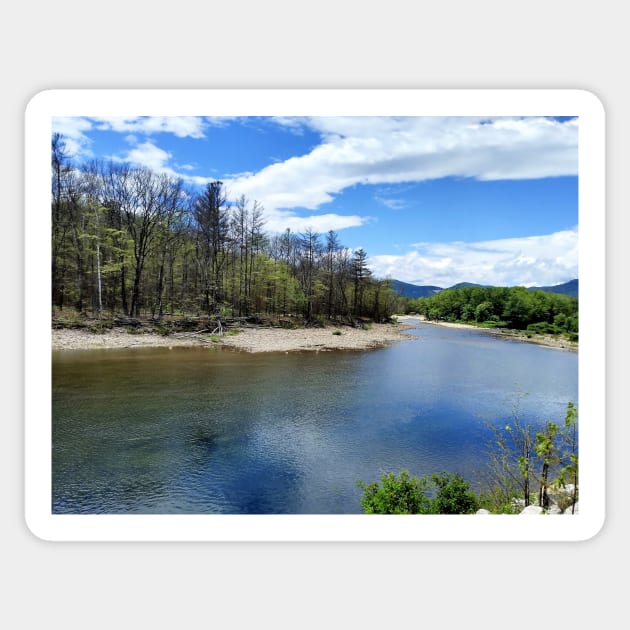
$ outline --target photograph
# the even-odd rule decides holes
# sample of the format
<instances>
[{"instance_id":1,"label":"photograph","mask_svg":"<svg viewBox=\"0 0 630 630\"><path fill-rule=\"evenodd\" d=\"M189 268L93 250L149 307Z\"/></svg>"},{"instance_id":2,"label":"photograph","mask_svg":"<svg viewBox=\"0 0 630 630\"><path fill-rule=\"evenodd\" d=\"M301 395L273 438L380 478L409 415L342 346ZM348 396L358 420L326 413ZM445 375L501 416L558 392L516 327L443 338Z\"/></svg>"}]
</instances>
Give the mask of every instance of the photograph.
<instances>
[{"instance_id":1,"label":"photograph","mask_svg":"<svg viewBox=\"0 0 630 630\"><path fill-rule=\"evenodd\" d=\"M603 111L595 96L579 90L143 90L54 90L36 95L27 111L27 237L27 311L35 333L27 336L27 391L27 523L42 538L66 540L583 540L595 534L603 523L603 426L593 421L605 393L597 301L603 294Z\"/></svg>"}]
</instances>

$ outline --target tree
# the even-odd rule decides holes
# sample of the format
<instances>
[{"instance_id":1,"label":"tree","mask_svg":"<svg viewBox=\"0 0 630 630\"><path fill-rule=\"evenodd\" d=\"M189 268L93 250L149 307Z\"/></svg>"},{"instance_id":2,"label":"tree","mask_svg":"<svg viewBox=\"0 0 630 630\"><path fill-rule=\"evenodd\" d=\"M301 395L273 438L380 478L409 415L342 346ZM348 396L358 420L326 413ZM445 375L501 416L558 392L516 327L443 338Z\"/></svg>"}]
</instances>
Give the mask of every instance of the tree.
<instances>
[{"instance_id":1,"label":"tree","mask_svg":"<svg viewBox=\"0 0 630 630\"><path fill-rule=\"evenodd\" d=\"M64 304L63 275L62 253L67 244L67 237L70 224L67 209L68 194L71 187L71 169L65 143L60 133L55 133L52 138L51 147L52 184L52 259L51 263L52 281L52 303L62 309Z\"/></svg>"},{"instance_id":2,"label":"tree","mask_svg":"<svg viewBox=\"0 0 630 630\"><path fill-rule=\"evenodd\" d=\"M315 290L315 278L317 271L321 250L321 245L319 239L319 234L309 228L301 236L299 242L300 247L299 274L300 284L306 299L304 313L305 320L309 322L313 321Z\"/></svg>"},{"instance_id":3,"label":"tree","mask_svg":"<svg viewBox=\"0 0 630 630\"><path fill-rule=\"evenodd\" d=\"M545 425L544 430L536 433L536 441L535 450L536 454L541 461L541 468L539 494L538 504L546 510L549 506L549 500L548 491L550 470L553 465L560 462L560 453L556 441L556 437L560 428L557 424L551 421L547 421Z\"/></svg>"},{"instance_id":4,"label":"tree","mask_svg":"<svg viewBox=\"0 0 630 630\"><path fill-rule=\"evenodd\" d=\"M127 230L133 243L134 273L130 309L131 316L139 317L142 300L142 280L147 258L152 251L160 226L171 215L178 210L182 193L182 181L164 174L157 175L148 169L129 169L124 167L115 174L114 182L117 201L120 206Z\"/></svg>"},{"instance_id":5,"label":"tree","mask_svg":"<svg viewBox=\"0 0 630 630\"><path fill-rule=\"evenodd\" d=\"M571 499L573 503L577 500L578 486L577 417L577 410L573 403L568 402L564 426L547 420L538 431L531 423L522 421L515 412L512 420L503 427L490 426L495 438L488 452L488 487L485 493L495 507L509 511L514 499L522 500L524 506L530 505L533 496L539 505L547 510L550 506L550 489L552 485L565 486L569 482L573 486Z\"/></svg>"},{"instance_id":6,"label":"tree","mask_svg":"<svg viewBox=\"0 0 630 630\"><path fill-rule=\"evenodd\" d=\"M372 275L367 265L367 254L361 247L354 252L352 262L353 272L354 294L353 308L355 317L361 317L363 313L363 298L367 279Z\"/></svg>"},{"instance_id":7,"label":"tree","mask_svg":"<svg viewBox=\"0 0 630 630\"><path fill-rule=\"evenodd\" d=\"M365 484L359 480L358 485L365 492L360 501L364 513L369 514L426 514L430 513L431 502L428 496L429 486L427 479L419 479L415 477L409 477L409 470L401 470L399 477L392 472L382 475L380 484L376 482Z\"/></svg>"},{"instance_id":8,"label":"tree","mask_svg":"<svg viewBox=\"0 0 630 630\"><path fill-rule=\"evenodd\" d=\"M327 313L328 319L332 319L336 313L335 287L335 277L337 269L337 255L341 247L338 236L332 229L326 234L325 255L325 265L327 296Z\"/></svg>"},{"instance_id":9,"label":"tree","mask_svg":"<svg viewBox=\"0 0 630 630\"><path fill-rule=\"evenodd\" d=\"M197 252L198 266L203 288L203 308L209 314L223 298L223 286L221 273L226 261L226 246L228 238L229 218L226 207L226 199L221 181L214 181L207 185L206 189L199 195L194 204L193 214L197 233Z\"/></svg>"},{"instance_id":10,"label":"tree","mask_svg":"<svg viewBox=\"0 0 630 630\"><path fill-rule=\"evenodd\" d=\"M357 482L364 494L360 501L364 513L369 514L469 514L475 512L478 506L477 498L470 488L469 484L461 475L443 472L422 478L410 477L409 470L401 470L398 476L392 472L382 475L380 484L376 482L365 484L361 481Z\"/></svg>"},{"instance_id":11,"label":"tree","mask_svg":"<svg viewBox=\"0 0 630 630\"><path fill-rule=\"evenodd\" d=\"M363 249L352 252L343 246L334 230L326 233L324 245L312 229L299 236L289 230L269 238L264 232L263 208L256 200L251 205L245 197L230 202L219 180L197 190L184 190L182 180L129 164L95 161L72 165L61 135L54 134L51 143L52 258L51 263L53 313L72 304L81 315L103 315L105 309L137 318L147 315L160 321L167 312L215 314L229 309L240 316L255 312L287 315L301 311L307 323L317 321L322 315L334 320L369 317L379 321L386 319L400 301L388 281L373 279Z\"/></svg>"},{"instance_id":12,"label":"tree","mask_svg":"<svg viewBox=\"0 0 630 630\"><path fill-rule=\"evenodd\" d=\"M479 503L477 498L470 488L470 485L459 473L451 474L444 472L438 474L434 474L430 477L436 490L436 495L431 504L431 513L438 514L469 514L473 513L478 509Z\"/></svg>"},{"instance_id":13,"label":"tree","mask_svg":"<svg viewBox=\"0 0 630 630\"><path fill-rule=\"evenodd\" d=\"M514 498L522 499L524 506L528 506L531 500L535 435L534 429L530 423L524 422L520 417L516 406L512 413L512 419L503 426L489 425L494 438L488 450L488 460L489 490L495 495L494 503L508 507Z\"/></svg>"},{"instance_id":14,"label":"tree","mask_svg":"<svg viewBox=\"0 0 630 630\"><path fill-rule=\"evenodd\" d=\"M565 429L564 436L564 465L561 469L558 478L558 482L562 487L566 487L567 483L571 483L572 487L571 496L571 511L574 512L578 496L578 482L579 462L577 446L577 425L578 411L573 402L569 402L567 406L564 425Z\"/></svg>"}]
</instances>

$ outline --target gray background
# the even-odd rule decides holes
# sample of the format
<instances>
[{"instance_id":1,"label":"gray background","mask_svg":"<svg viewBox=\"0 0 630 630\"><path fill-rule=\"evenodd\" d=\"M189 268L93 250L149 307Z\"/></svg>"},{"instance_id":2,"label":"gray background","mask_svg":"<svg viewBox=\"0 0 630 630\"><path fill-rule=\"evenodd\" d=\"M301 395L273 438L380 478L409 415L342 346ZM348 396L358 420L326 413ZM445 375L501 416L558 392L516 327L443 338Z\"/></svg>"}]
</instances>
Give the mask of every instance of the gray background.
<instances>
[{"instance_id":1,"label":"gray background","mask_svg":"<svg viewBox=\"0 0 630 630\"><path fill-rule=\"evenodd\" d=\"M2 306L4 368L1 447L3 502L1 528L2 626L12 628L186 628L195 626L248 628L395 627L401 626L523 628L541 624L598 626L604 618L621 620L627 592L627 511L623 456L628 439L627 418L621 408L621 391L626 378L621 369L626 340L618 337L621 319L627 316L624 249L628 223L628 118L630 114L627 68L622 59L629 54L623 3L549 2L508 3L504 1L421 4L406 2L237 2L225 7L183 1L173 4L63 2L15 5L5 14L0 42L3 83L1 133L3 245L0 249L4 302ZM579 543L391 543L387 544L47 543L34 538L24 525L23 345L23 243L24 109L31 96L46 88L118 88L339 87L407 88L584 88L597 94L607 113L607 411L601 415L607 431L607 519L603 529L594 539ZM42 325L47 325L48 299L42 295Z\"/></svg>"}]
</instances>

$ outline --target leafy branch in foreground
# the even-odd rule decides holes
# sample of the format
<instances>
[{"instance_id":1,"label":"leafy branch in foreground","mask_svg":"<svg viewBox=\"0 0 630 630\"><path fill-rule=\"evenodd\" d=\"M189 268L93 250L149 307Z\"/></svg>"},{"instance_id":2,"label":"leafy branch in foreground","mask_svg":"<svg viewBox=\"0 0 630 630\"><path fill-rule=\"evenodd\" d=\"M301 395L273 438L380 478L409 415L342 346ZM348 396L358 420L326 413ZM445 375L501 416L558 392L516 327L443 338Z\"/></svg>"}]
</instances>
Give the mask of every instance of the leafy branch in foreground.
<instances>
[{"instance_id":1,"label":"leafy branch in foreground","mask_svg":"<svg viewBox=\"0 0 630 630\"><path fill-rule=\"evenodd\" d=\"M365 483L360 480L356 483L363 491L360 503L364 514L472 514L482 507L493 513L518 513L530 504L537 504L545 511L552 510L554 501L560 511L575 513L575 508L578 497L578 478L577 407L569 401L563 426L549 420L538 430L520 419L515 411L510 422L501 427L492 426L494 441L489 453L487 489L478 496L471 490L470 485L461 475L442 472L417 478L404 469L397 475L393 471L382 475L380 482Z\"/></svg>"},{"instance_id":2,"label":"leafy branch in foreground","mask_svg":"<svg viewBox=\"0 0 630 630\"><path fill-rule=\"evenodd\" d=\"M545 509L551 508L550 494L555 492L559 508L564 509L570 506L573 514L578 497L578 478L577 407L570 401L567 406L563 425L547 420L542 427L537 429L531 424L520 419L515 411L511 422L502 427L490 426L495 438L489 449L487 490L483 493L482 504L494 511L512 512L534 503Z\"/></svg>"}]
</instances>

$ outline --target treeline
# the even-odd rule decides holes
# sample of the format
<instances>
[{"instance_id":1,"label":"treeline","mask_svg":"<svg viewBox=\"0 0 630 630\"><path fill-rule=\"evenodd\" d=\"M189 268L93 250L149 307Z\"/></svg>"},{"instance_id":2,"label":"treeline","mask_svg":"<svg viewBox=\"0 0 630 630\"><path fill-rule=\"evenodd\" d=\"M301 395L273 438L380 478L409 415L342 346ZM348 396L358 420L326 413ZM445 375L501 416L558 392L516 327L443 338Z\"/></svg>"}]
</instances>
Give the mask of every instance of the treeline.
<instances>
[{"instance_id":1,"label":"treeline","mask_svg":"<svg viewBox=\"0 0 630 630\"><path fill-rule=\"evenodd\" d=\"M443 290L429 297L408 300L406 304L406 312L417 312L430 320L481 324L490 327L504 327L535 332L566 333L577 338L579 322L578 313L578 298L537 290L529 290L523 287L480 287L472 286Z\"/></svg>"},{"instance_id":2,"label":"treeline","mask_svg":"<svg viewBox=\"0 0 630 630\"><path fill-rule=\"evenodd\" d=\"M210 182L203 190L187 189L181 179L125 164L94 162L75 166L68 156L62 136L52 135L52 313L74 308L80 314L100 317L121 314L131 317L160 320L165 316L198 315L223 316L246 316L257 313L301 316L308 322L326 318L339 321L367 318L385 322L401 305L388 280L375 279L366 263L367 255L362 249L352 252L342 245L334 230L322 235L315 232L268 234L264 231L263 206L244 197L229 201L221 181Z\"/></svg>"}]
</instances>

